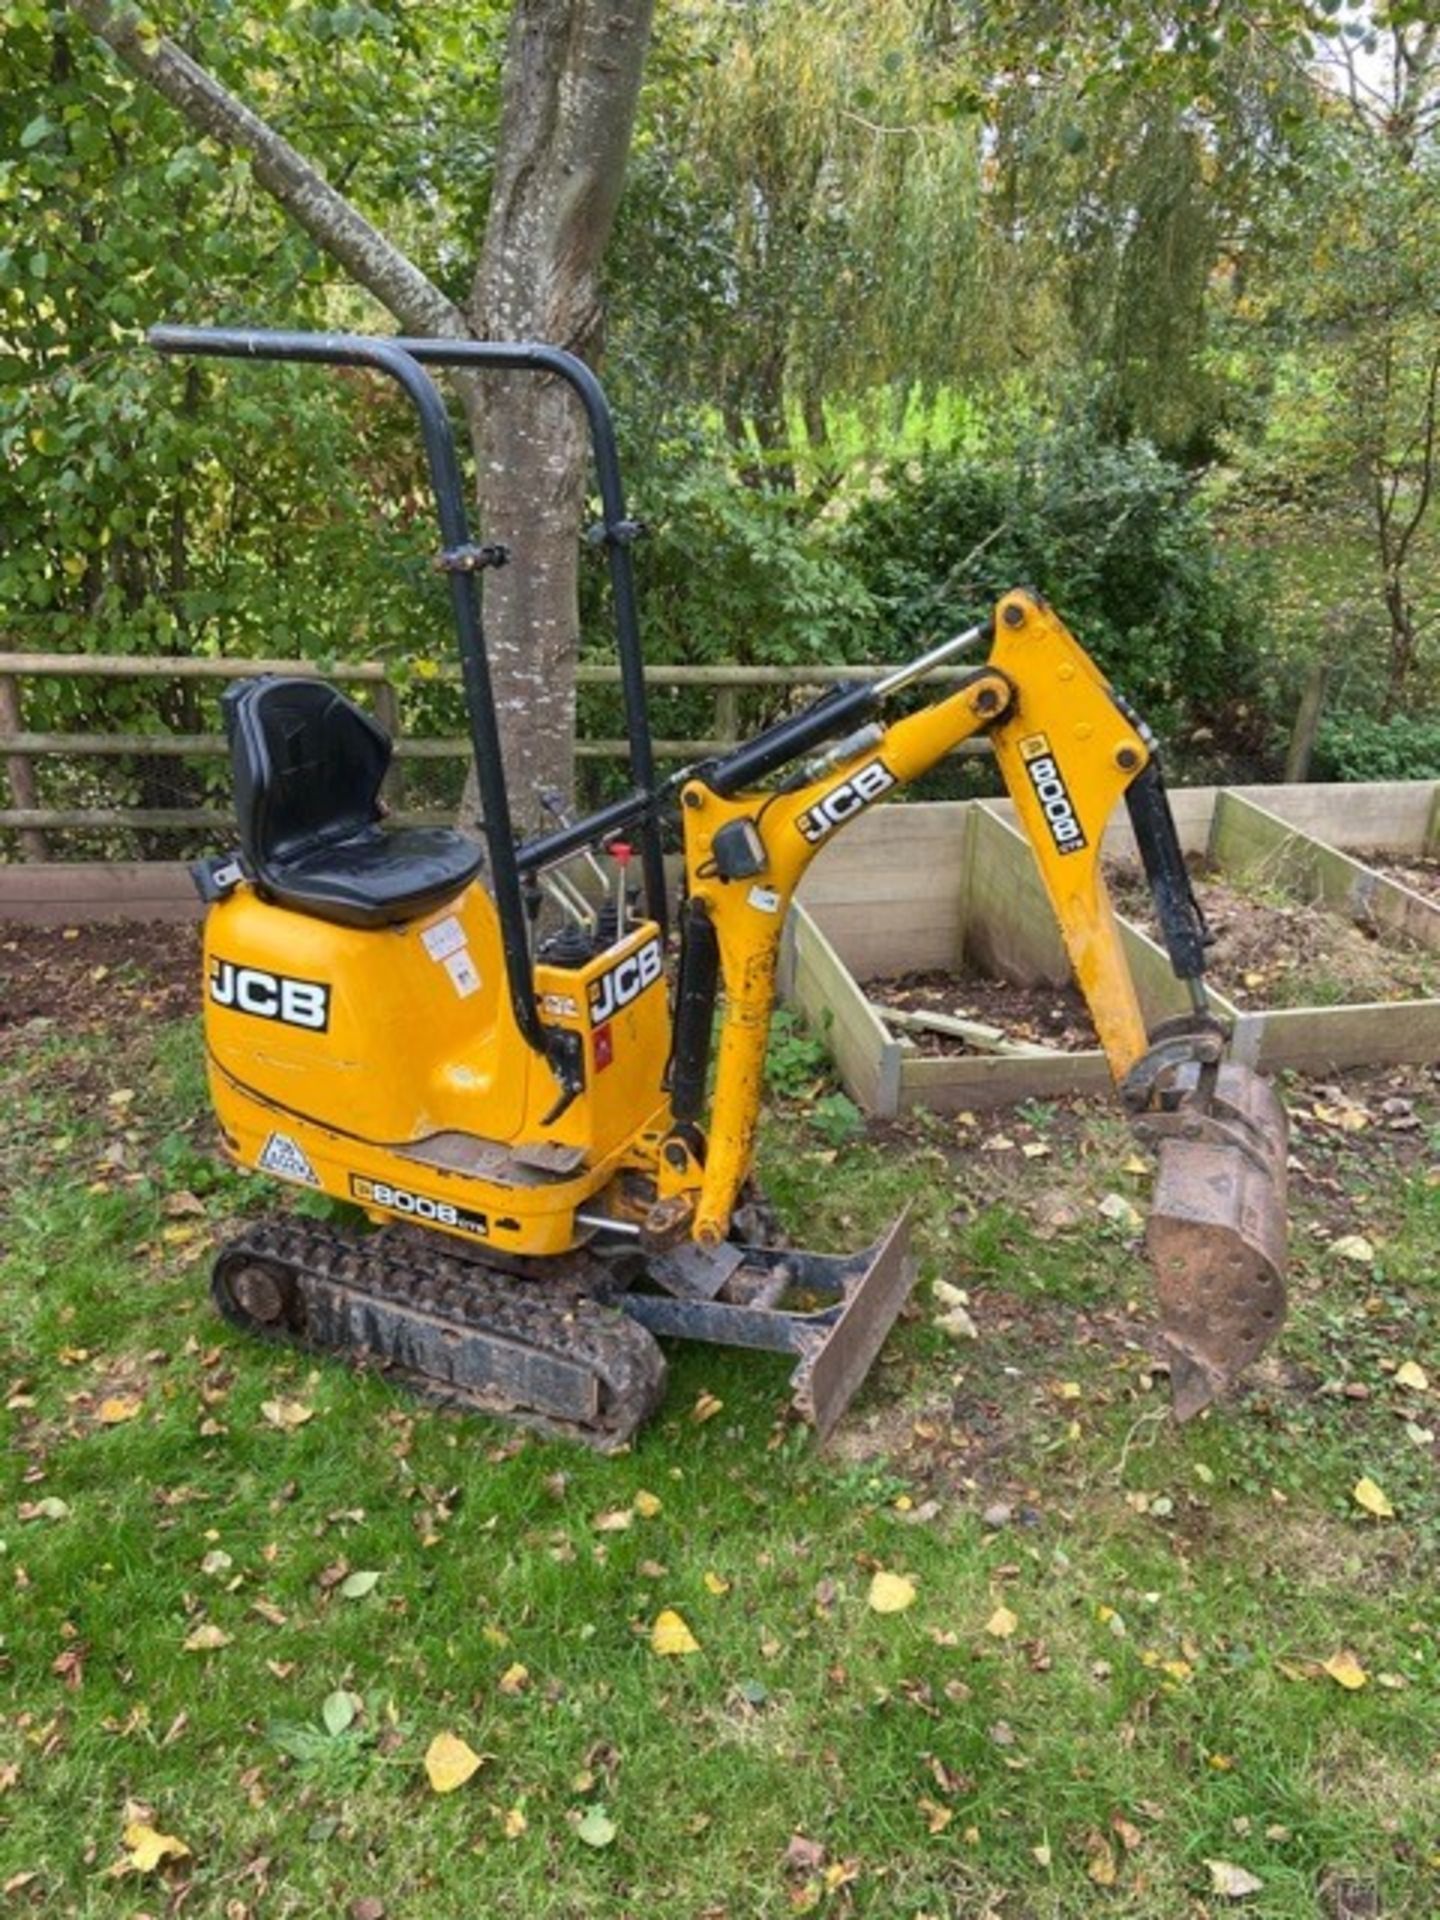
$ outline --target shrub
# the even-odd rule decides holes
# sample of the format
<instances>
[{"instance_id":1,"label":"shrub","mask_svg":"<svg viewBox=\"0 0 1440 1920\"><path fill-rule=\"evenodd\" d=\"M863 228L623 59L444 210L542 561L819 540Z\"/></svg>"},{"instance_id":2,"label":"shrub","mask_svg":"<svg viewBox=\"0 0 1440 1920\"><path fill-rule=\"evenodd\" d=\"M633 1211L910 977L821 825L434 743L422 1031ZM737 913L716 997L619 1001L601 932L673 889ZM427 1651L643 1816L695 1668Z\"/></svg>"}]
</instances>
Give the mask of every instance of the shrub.
<instances>
[{"instance_id":1,"label":"shrub","mask_svg":"<svg viewBox=\"0 0 1440 1920\"><path fill-rule=\"evenodd\" d=\"M1364 714L1348 714L1322 722L1315 757L1316 778L1343 781L1414 780L1440 780L1440 717L1397 715L1386 721Z\"/></svg>"},{"instance_id":2,"label":"shrub","mask_svg":"<svg viewBox=\"0 0 1440 1920\"><path fill-rule=\"evenodd\" d=\"M1189 741L1253 759L1265 734L1260 675L1263 632L1257 574L1221 553L1187 474L1143 441L1108 445L1086 426L996 436L985 452L928 457L881 470L837 534L837 551L866 584L882 613L880 651L893 656L934 641L988 611L998 594L1017 584L1034 585L1052 602L1106 671L1163 735L1183 751Z\"/></svg>"}]
</instances>

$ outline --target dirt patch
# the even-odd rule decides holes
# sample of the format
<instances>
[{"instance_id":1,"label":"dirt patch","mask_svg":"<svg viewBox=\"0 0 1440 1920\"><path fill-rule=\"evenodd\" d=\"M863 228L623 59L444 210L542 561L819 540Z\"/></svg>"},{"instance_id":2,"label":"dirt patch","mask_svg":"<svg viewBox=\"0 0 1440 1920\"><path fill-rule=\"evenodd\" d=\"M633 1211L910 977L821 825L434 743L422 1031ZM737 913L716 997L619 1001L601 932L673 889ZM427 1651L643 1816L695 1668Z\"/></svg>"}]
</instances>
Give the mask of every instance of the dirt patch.
<instances>
[{"instance_id":1,"label":"dirt patch","mask_svg":"<svg viewBox=\"0 0 1440 1920\"><path fill-rule=\"evenodd\" d=\"M1068 1051L1083 1051L1098 1046L1095 1030L1082 997L1074 987L1026 986L974 975L939 970L902 975L892 979L873 979L863 984L867 997L881 1009L890 1009L966 1019L997 1030L1009 1041ZM927 1056L974 1055L994 1051L959 1036L898 1023L893 1030Z\"/></svg>"},{"instance_id":2,"label":"dirt patch","mask_svg":"<svg viewBox=\"0 0 1440 1920\"><path fill-rule=\"evenodd\" d=\"M200 933L195 924L147 923L88 924L75 928L40 928L0 923L0 1034L38 1019L58 1020L69 1026L90 1029L114 1020L128 1009L164 1019L199 1009Z\"/></svg>"},{"instance_id":3,"label":"dirt patch","mask_svg":"<svg viewBox=\"0 0 1440 1920\"><path fill-rule=\"evenodd\" d=\"M1271 890L1251 893L1212 870L1193 866L1197 894L1214 940L1207 953L1206 980L1240 1007L1265 1008L1336 1005L1430 998L1440 994L1440 958L1404 936L1354 924L1328 908ZM1118 863L1107 868L1107 883L1118 911L1156 939L1160 937L1148 886L1139 867Z\"/></svg>"}]
</instances>

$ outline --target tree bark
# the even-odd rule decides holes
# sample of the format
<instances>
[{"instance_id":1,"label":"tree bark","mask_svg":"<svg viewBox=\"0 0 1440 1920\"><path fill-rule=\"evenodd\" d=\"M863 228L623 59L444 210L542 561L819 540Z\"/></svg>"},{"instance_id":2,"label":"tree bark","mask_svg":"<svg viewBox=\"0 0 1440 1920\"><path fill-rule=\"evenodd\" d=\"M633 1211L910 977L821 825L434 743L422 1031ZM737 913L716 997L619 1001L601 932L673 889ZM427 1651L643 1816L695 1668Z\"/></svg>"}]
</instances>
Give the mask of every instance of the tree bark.
<instances>
[{"instance_id":1,"label":"tree bark","mask_svg":"<svg viewBox=\"0 0 1440 1920\"><path fill-rule=\"evenodd\" d=\"M618 204L653 11L653 0L516 0L508 35L498 161L485 236L469 304L469 323L480 338L541 340L593 358L602 334L599 268ZM478 461L478 488L484 535L511 548L511 564L485 577L485 618L517 822L538 826L537 795L552 788L568 799L573 785L575 704L573 667L578 640L579 525L589 457L579 405L562 384L520 374L481 382L465 397ZM461 819L473 813L476 801L472 774Z\"/></svg>"}]
</instances>

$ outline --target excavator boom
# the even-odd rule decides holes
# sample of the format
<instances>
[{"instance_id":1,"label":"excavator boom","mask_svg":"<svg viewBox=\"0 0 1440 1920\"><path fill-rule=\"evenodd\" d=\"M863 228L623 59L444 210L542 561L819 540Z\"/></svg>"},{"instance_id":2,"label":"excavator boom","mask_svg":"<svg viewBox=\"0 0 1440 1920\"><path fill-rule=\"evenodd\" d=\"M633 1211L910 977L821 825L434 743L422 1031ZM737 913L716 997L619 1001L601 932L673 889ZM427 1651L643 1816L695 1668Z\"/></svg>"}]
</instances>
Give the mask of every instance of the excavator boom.
<instances>
[{"instance_id":1,"label":"excavator boom","mask_svg":"<svg viewBox=\"0 0 1440 1920\"><path fill-rule=\"evenodd\" d=\"M912 782L967 736L988 735L1118 1087L1138 1132L1158 1152L1159 1170L1147 1233L1178 1417L1189 1417L1226 1388L1278 1330L1284 1312L1286 1118L1272 1087L1250 1069L1225 1058L1226 1035L1206 1007L1203 978L1206 930L1178 842L1153 739L1053 611L1033 594L1014 591L1000 602L992 621L868 688L845 689L828 720L824 702L692 777L681 791L688 875L687 946L704 943L726 989L706 1160L691 1230L702 1248L722 1244L750 1163L775 981L780 916L816 850L861 810ZM1119 801L1125 800L1186 1012L1147 1028L1103 876L1100 849ZM678 1123L700 1121L715 988L687 995L683 968L671 1077ZM881 699L916 682L943 658L988 641L988 658L952 692L883 726L875 717ZM750 784L799 756L807 728L820 738L847 730L838 744L765 793Z\"/></svg>"}]
</instances>

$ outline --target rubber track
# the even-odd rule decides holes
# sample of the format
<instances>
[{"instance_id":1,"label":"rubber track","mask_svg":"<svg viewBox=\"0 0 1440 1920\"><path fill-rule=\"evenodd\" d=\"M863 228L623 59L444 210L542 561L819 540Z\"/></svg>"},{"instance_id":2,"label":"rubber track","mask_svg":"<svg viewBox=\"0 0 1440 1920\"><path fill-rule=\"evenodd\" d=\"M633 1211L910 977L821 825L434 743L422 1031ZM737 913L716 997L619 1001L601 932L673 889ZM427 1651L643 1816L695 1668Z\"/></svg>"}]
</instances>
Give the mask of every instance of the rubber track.
<instances>
[{"instance_id":1,"label":"rubber track","mask_svg":"<svg viewBox=\"0 0 1440 1920\"><path fill-rule=\"evenodd\" d=\"M219 1251L212 1281L212 1296L224 1319L249 1335L311 1351L376 1360L394 1378L448 1404L473 1409L605 1450L624 1444L660 1403L665 1389L665 1361L653 1335L605 1302L616 1287L603 1263L582 1253L545 1263L550 1273L541 1281L498 1272L483 1264L478 1249L452 1255L441 1237L410 1231L359 1236L304 1220L277 1218L255 1224ZM546 1408L519 1405L499 1395L420 1377L379 1349L338 1348L306 1338L304 1330L254 1321L240 1310L225 1282L226 1270L251 1261L284 1268L293 1277L304 1304L308 1281L364 1298L373 1313L417 1311L464 1331L488 1334L591 1370L600 1383L598 1420L582 1423Z\"/></svg>"}]
</instances>

